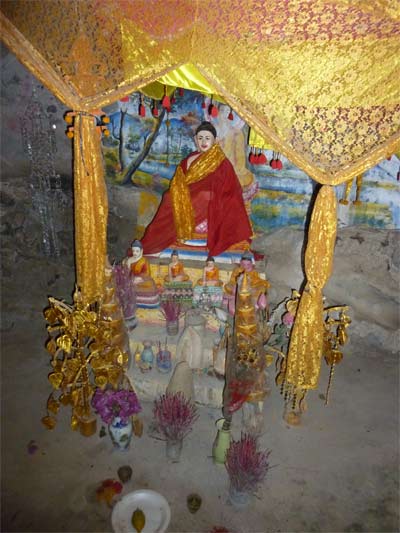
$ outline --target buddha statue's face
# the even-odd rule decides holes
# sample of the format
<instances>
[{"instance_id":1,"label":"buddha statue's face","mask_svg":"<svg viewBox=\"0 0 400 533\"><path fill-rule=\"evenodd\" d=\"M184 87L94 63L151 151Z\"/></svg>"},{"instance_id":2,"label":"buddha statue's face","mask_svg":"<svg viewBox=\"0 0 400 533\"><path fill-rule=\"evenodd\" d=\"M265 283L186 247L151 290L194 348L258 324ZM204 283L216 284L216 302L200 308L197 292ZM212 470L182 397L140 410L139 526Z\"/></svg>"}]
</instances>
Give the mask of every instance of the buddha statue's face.
<instances>
[{"instance_id":1,"label":"buddha statue's face","mask_svg":"<svg viewBox=\"0 0 400 533\"><path fill-rule=\"evenodd\" d=\"M136 261L137 261L142 257L143 253L143 249L137 246L134 246L131 248L132 252L132 258Z\"/></svg>"},{"instance_id":2,"label":"buddha statue's face","mask_svg":"<svg viewBox=\"0 0 400 533\"><path fill-rule=\"evenodd\" d=\"M172 255L171 256L171 262L174 264L178 263L178 259L179 259L178 255L174 254Z\"/></svg>"},{"instance_id":3,"label":"buddha statue's face","mask_svg":"<svg viewBox=\"0 0 400 533\"><path fill-rule=\"evenodd\" d=\"M251 272L249 271L253 270L253 264L251 260L249 259L242 259L240 263L243 268L246 272Z\"/></svg>"},{"instance_id":4,"label":"buddha statue's face","mask_svg":"<svg viewBox=\"0 0 400 533\"><path fill-rule=\"evenodd\" d=\"M201 130L196 134L195 139L196 144L199 151L201 152L205 152L209 150L213 145L215 143L215 139L214 135L210 132L206 130Z\"/></svg>"}]
</instances>

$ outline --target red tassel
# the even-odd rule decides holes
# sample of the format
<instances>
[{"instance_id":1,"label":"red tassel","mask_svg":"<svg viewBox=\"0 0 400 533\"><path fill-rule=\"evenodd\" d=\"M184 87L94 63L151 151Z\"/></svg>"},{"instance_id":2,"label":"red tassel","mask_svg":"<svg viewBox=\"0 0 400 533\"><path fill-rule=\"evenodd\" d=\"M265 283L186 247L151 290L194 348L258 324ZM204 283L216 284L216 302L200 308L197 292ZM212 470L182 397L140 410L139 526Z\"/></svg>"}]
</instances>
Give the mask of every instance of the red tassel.
<instances>
[{"instance_id":1,"label":"red tassel","mask_svg":"<svg viewBox=\"0 0 400 533\"><path fill-rule=\"evenodd\" d=\"M129 96L125 96L121 98L120 101L124 103L129 102Z\"/></svg>"},{"instance_id":2,"label":"red tassel","mask_svg":"<svg viewBox=\"0 0 400 533\"><path fill-rule=\"evenodd\" d=\"M159 115L158 107L154 106L152 110L152 113L154 117L158 117Z\"/></svg>"},{"instance_id":3,"label":"red tassel","mask_svg":"<svg viewBox=\"0 0 400 533\"><path fill-rule=\"evenodd\" d=\"M201 108L203 109L207 108L206 107L205 99L204 96L201 104Z\"/></svg>"},{"instance_id":4,"label":"red tassel","mask_svg":"<svg viewBox=\"0 0 400 533\"><path fill-rule=\"evenodd\" d=\"M283 166L283 164L281 160L279 159L277 159L276 162L276 167L274 167L278 170L282 170Z\"/></svg>"},{"instance_id":5,"label":"red tassel","mask_svg":"<svg viewBox=\"0 0 400 533\"><path fill-rule=\"evenodd\" d=\"M253 157L253 153L252 148L251 148L248 158L249 163L252 164Z\"/></svg>"},{"instance_id":6,"label":"red tassel","mask_svg":"<svg viewBox=\"0 0 400 533\"><path fill-rule=\"evenodd\" d=\"M142 104L140 104L139 107L139 116L144 117L146 116L146 110L144 105Z\"/></svg>"},{"instance_id":7,"label":"red tassel","mask_svg":"<svg viewBox=\"0 0 400 533\"><path fill-rule=\"evenodd\" d=\"M260 152L259 157L259 164L267 164L268 162L266 157L264 153L262 152Z\"/></svg>"},{"instance_id":8,"label":"red tassel","mask_svg":"<svg viewBox=\"0 0 400 533\"><path fill-rule=\"evenodd\" d=\"M274 159L271 159L270 163L270 167L274 169L276 169L276 161L278 160Z\"/></svg>"},{"instance_id":9,"label":"red tassel","mask_svg":"<svg viewBox=\"0 0 400 533\"><path fill-rule=\"evenodd\" d=\"M228 115L228 120L231 120L231 122L234 118L232 111L230 111L230 113Z\"/></svg>"},{"instance_id":10,"label":"red tassel","mask_svg":"<svg viewBox=\"0 0 400 533\"><path fill-rule=\"evenodd\" d=\"M180 97L182 97L184 94L184 90L183 88L179 88L179 91L178 92Z\"/></svg>"},{"instance_id":11,"label":"red tassel","mask_svg":"<svg viewBox=\"0 0 400 533\"><path fill-rule=\"evenodd\" d=\"M210 103L209 110L208 109L210 116L214 117L214 118L218 116L218 109L215 105L211 104Z\"/></svg>"},{"instance_id":12,"label":"red tassel","mask_svg":"<svg viewBox=\"0 0 400 533\"><path fill-rule=\"evenodd\" d=\"M164 95L164 96L161 103L164 108L170 108L171 104L170 97L168 95Z\"/></svg>"}]
</instances>

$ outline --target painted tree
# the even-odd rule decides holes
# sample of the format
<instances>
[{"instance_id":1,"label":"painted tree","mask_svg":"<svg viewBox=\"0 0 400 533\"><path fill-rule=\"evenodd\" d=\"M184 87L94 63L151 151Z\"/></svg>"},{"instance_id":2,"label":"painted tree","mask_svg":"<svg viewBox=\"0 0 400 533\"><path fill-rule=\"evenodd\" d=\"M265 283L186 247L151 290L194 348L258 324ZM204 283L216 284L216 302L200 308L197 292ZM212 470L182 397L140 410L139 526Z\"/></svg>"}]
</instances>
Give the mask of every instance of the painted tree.
<instances>
[{"instance_id":1,"label":"painted tree","mask_svg":"<svg viewBox=\"0 0 400 533\"><path fill-rule=\"evenodd\" d=\"M166 111L163 107L159 115L159 116L148 120L151 120L153 128L152 130L146 129L142 136L144 140L143 146L140 152L135 159L128 164L121 172L120 183L123 185L132 184L132 178L134 174L144 160L148 155L152 145L158 134L164 118Z\"/></svg>"}]
</instances>

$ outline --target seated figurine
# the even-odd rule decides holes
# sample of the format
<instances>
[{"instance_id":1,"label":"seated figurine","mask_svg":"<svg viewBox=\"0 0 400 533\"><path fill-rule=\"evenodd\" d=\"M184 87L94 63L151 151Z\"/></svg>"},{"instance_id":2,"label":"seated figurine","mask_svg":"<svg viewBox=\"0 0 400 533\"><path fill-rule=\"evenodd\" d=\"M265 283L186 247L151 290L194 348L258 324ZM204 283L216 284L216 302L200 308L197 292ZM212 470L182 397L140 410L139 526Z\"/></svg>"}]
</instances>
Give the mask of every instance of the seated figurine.
<instances>
[{"instance_id":1,"label":"seated figurine","mask_svg":"<svg viewBox=\"0 0 400 533\"><path fill-rule=\"evenodd\" d=\"M185 282L189 280L189 276L185 273L183 265L179 260L179 256L177 251L173 251L171 255L171 261L168 267L168 275L164 277L166 282Z\"/></svg>"},{"instance_id":2,"label":"seated figurine","mask_svg":"<svg viewBox=\"0 0 400 533\"><path fill-rule=\"evenodd\" d=\"M159 304L159 297L156 285L151 276L149 262L143 255L143 248L141 243L139 240L135 240L131 243L130 256L125 259L124 262L129 269L132 281L135 287L136 292L137 304L140 307L157 307Z\"/></svg>"},{"instance_id":3,"label":"seated figurine","mask_svg":"<svg viewBox=\"0 0 400 533\"><path fill-rule=\"evenodd\" d=\"M178 165L169 190L165 192L155 217L148 226L142 240L145 253L150 254L157 253L175 244L189 241L204 240L210 255L217 256L232 246L243 241L251 242L252 230L244 202L242 188L232 164L226 157L220 146L216 141L217 133L214 126L209 122L202 122L196 130L195 139L198 150L187 157Z\"/></svg>"},{"instance_id":4,"label":"seated figurine","mask_svg":"<svg viewBox=\"0 0 400 533\"><path fill-rule=\"evenodd\" d=\"M253 257L250 252L244 252L241 258L240 264L233 270L229 281L224 288L224 298L227 304L228 309L231 315L234 315L235 311L236 290L237 285L241 285L242 276L245 271L247 273L247 277L250 287L253 302L256 309L267 307L266 294L270 284L267 280L262 279L260 275L254 268Z\"/></svg>"},{"instance_id":5,"label":"seated figurine","mask_svg":"<svg viewBox=\"0 0 400 533\"><path fill-rule=\"evenodd\" d=\"M213 257L208 257L205 266L203 270L203 277L197 281L197 285L206 286L206 287L215 286L221 286L222 282L219 278L219 268L215 265L215 261Z\"/></svg>"}]
</instances>

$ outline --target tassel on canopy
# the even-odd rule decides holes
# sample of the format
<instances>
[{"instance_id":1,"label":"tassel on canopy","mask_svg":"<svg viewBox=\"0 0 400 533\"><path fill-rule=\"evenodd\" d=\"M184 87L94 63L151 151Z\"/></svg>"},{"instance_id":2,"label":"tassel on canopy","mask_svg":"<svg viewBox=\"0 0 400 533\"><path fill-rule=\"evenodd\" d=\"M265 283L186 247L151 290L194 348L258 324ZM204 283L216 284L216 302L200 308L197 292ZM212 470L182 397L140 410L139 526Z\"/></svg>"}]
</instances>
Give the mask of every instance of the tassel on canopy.
<instances>
[{"instance_id":1,"label":"tassel on canopy","mask_svg":"<svg viewBox=\"0 0 400 533\"><path fill-rule=\"evenodd\" d=\"M308 233L308 242L305 257L305 270L307 282L299 303L291 335L285 375L285 385L297 392L316 388L318 384L323 346L324 328L322 289L331 275L337 226L336 208L337 204L334 188L330 186L323 186L319 192L314 207Z\"/></svg>"}]
</instances>

